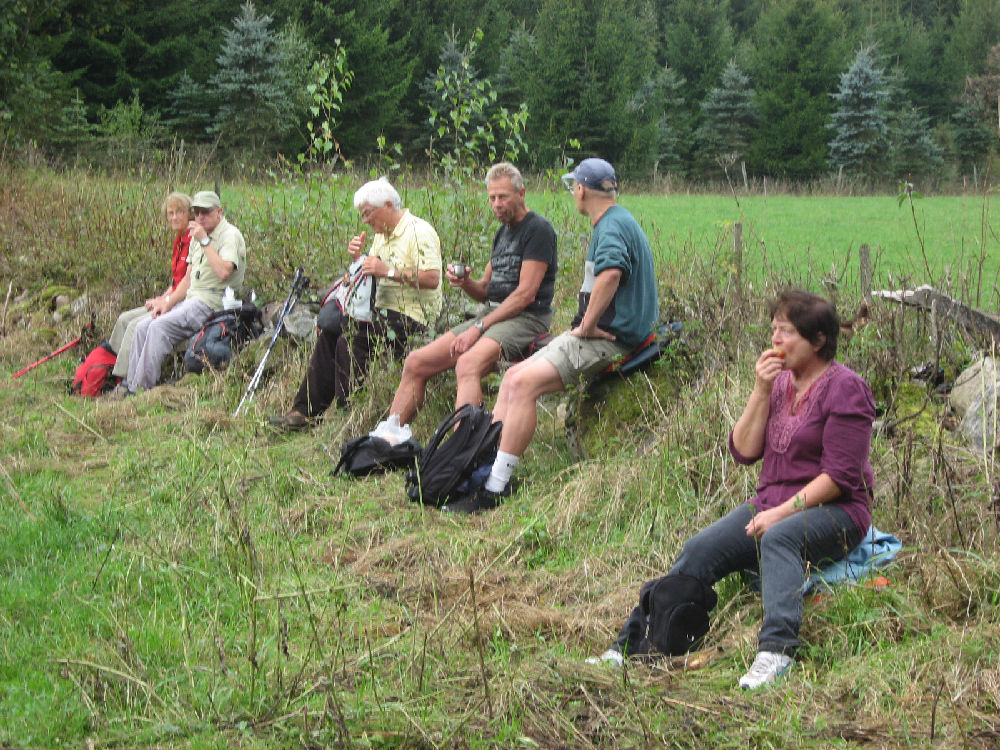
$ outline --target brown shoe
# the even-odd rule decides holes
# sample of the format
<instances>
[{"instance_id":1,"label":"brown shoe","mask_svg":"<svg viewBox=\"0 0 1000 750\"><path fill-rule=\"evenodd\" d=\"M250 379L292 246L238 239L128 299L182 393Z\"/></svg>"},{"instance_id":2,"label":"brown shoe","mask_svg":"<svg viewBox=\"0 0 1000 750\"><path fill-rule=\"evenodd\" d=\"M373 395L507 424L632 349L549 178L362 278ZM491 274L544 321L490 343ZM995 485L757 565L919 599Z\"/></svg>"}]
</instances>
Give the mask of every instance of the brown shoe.
<instances>
[{"instance_id":1,"label":"brown shoe","mask_svg":"<svg viewBox=\"0 0 1000 750\"><path fill-rule=\"evenodd\" d=\"M269 418L269 424L274 427L284 430L300 430L306 428L309 424L309 419L298 411L293 410L282 416Z\"/></svg>"}]
</instances>

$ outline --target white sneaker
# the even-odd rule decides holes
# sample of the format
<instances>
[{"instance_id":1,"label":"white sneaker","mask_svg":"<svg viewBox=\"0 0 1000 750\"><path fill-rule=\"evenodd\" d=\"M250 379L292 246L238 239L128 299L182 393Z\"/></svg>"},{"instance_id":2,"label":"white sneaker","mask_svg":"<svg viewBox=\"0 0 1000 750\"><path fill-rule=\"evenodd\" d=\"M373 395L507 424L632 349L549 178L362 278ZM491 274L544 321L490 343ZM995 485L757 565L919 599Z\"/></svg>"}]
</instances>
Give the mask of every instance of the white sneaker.
<instances>
[{"instance_id":1,"label":"white sneaker","mask_svg":"<svg viewBox=\"0 0 1000 750\"><path fill-rule=\"evenodd\" d=\"M794 663L794 659L784 654L767 651L759 651L748 672L739 679L739 688L746 690L754 690L766 684L775 682L777 678L782 676Z\"/></svg>"},{"instance_id":2,"label":"white sneaker","mask_svg":"<svg viewBox=\"0 0 1000 750\"><path fill-rule=\"evenodd\" d=\"M614 649L610 648L599 656L595 657L590 657L585 660L587 664L600 664L605 663L617 667L623 667L624 658L621 653Z\"/></svg>"}]
</instances>

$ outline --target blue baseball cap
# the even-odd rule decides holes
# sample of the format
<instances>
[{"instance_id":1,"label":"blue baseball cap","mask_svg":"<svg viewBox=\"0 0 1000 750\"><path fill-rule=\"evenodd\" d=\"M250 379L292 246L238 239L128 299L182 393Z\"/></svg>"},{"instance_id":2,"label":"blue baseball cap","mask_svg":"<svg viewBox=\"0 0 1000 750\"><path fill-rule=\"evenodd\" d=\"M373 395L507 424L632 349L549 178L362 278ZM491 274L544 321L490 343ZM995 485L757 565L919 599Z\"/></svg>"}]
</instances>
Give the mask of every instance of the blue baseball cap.
<instances>
[{"instance_id":1,"label":"blue baseball cap","mask_svg":"<svg viewBox=\"0 0 1000 750\"><path fill-rule=\"evenodd\" d=\"M587 158L580 162L574 170L562 176L562 181L574 180L587 188L609 192L619 189L613 166L608 162L599 158Z\"/></svg>"}]
</instances>

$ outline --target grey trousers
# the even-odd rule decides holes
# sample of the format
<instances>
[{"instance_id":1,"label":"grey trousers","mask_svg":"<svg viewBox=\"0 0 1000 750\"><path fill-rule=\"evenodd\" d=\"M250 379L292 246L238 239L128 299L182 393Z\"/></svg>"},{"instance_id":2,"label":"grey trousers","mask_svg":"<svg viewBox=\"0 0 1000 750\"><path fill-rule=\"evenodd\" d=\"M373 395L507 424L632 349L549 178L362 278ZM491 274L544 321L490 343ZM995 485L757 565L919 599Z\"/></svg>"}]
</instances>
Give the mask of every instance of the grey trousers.
<instances>
[{"instance_id":1,"label":"grey trousers","mask_svg":"<svg viewBox=\"0 0 1000 750\"><path fill-rule=\"evenodd\" d=\"M140 388L152 388L159 379L163 359L169 354L177 343L199 331L205 322L214 312L210 306L200 300L188 298L178 304L164 315L139 321L135 328L126 381L129 391L134 393Z\"/></svg>"},{"instance_id":2,"label":"grey trousers","mask_svg":"<svg viewBox=\"0 0 1000 750\"><path fill-rule=\"evenodd\" d=\"M806 576L806 562L818 564L841 559L860 542L861 534L848 514L835 503L808 509L798 512L769 529L759 540L746 534L745 528L753 516L754 508L748 503L744 503L687 541L670 572L691 575L710 585L733 572L747 570L760 572L763 609L763 623L758 635L758 649L794 655L799 643L798 634L801 623L803 599L802 591Z\"/></svg>"},{"instance_id":3,"label":"grey trousers","mask_svg":"<svg viewBox=\"0 0 1000 750\"><path fill-rule=\"evenodd\" d=\"M109 342L112 348L116 352L117 358L115 365L112 371L113 376L123 378L127 377L131 349L136 327L141 320L152 317L152 313L143 306L126 311L120 314L113 328Z\"/></svg>"}]
</instances>

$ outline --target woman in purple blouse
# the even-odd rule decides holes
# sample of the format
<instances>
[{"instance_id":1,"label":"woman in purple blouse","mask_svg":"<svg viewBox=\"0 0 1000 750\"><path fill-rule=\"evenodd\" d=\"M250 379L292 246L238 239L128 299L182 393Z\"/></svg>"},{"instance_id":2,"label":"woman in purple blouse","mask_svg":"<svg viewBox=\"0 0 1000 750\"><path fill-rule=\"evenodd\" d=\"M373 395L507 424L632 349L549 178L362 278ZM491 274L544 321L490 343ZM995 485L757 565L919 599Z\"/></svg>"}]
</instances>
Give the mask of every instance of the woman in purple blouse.
<instances>
[{"instance_id":1,"label":"woman in purple blouse","mask_svg":"<svg viewBox=\"0 0 1000 750\"><path fill-rule=\"evenodd\" d=\"M840 559L859 543L869 526L873 478L868 452L875 413L872 392L855 372L835 361L839 321L834 307L817 295L793 289L782 293L771 306L772 347L761 354L755 365L756 381L745 408L730 434L729 449L736 462L747 465L762 461L757 495L688 540L668 576L643 585L639 602L613 646L596 660L621 664L624 656L649 652L650 646L668 653L682 653L692 648L708 628L707 612L715 605L714 583L732 572L748 570L760 573L764 618L759 632L757 657L738 685L749 690L774 681L792 665L797 647L807 563L817 564Z\"/></svg>"}]
</instances>

